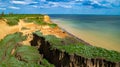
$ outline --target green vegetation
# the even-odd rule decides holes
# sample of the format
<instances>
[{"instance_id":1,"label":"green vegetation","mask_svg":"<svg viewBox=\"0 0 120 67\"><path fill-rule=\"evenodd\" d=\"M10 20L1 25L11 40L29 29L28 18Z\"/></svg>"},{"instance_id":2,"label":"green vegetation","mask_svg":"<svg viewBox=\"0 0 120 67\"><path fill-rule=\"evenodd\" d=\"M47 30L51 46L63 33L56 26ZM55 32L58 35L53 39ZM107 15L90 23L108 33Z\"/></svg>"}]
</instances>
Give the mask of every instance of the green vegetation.
<instances>
[{"instance_id":1,"label":"green vegetation","mask_svg":"<svg viewBox=\"0 0 120 67\"><path fill-rule=\"evenodd\" d=\"M43 65L45 67L54 67L54 65L49 63L46 59L42 59L41 61L41 65Z\"/></svg>"},{"instance_id":2,"label":"green vegetation","mask_svg":"<svg viewBox=\"0 0 120 67\"><path fill-rule=\"evenodd\" d=\"M24 19L28 17L35 17L35 19L33 18L34 19L31 18L25 21L29 22L27 21L31 22L30 21L32 22L33 19L34 21L38 20L40 21L36 23L41 23L39 22L43 21L43 15L37 14L5 14L4 16L3 14L1 18L5 18L7 20L7 24L11 26L16 25L18 24L19 20L20 19Z\"/></svg>"},{"instance_id":3,"label":"green vegetation","mask_svg":"<svg viewBox=\"0 0 120 67\"><path fill-rule=\"evenodd\" d=\"M45 25L46 24L43 20L43 16L41 17L29 17L24 20L24 21L29 23L32 22L33 22L40 25Z\"/></svg>"},{"instance_id":4,"label":"green vegetation","mask_svg":"<svg viewBox=\"0 0 120 67\"><path fill-rule=\"evenodd\" d=\"M82 45L82 43L77 41L75 38L69 37L63 38L65 39L58 38L53 35L49 35L43 36L41 32L39 31L37 31L32 34L37 34L38 36L46 38L45 39L45 40L50 42L50 44L55 45L67 45L81 43Z\"/></svg>"},{"instance_id":5,"label":"green vegetation","mask_svg":"<svg viewBox=\"0 0 120 67\"><path fill-rule=\"evenodd\" d=\"M61 39L56 37L52 35L43 36L42 33L41 33L38 31L37 31L33 34L36 34L41 37L41 36L45 38L45 40L49 42L52 46L52 49L56 49L56 48L62 51L66 52L70 54L74 54L88 58L100 58L105 59L109 61L116 62L120 62L120 53L112 50L107 50L103 48L92 46L85 45L82 43L78 42L72 38L67 38Z\"/></svg>"},{"instance_id":6,"label":"green vegetation","mask_svg":"<svg viewBox=\"0 0 120 67\"><path fill-rule=\"evenodd\" d=\"M18 24L19 20L19 18L17 17L6 17L4 18L8 21L6 23L11 26L16 25Z\"/></svg>"},{"instance_id":7,"label":"green vegetation","mask_svg":"<svg viewBox=\"0 0 120 67\"><path fill-rule=\"evenodd\" d=\"M29 28L23 27L20 29L25 30L29 30Z\"/></svg>"},{"instance_id":8,"label":"green vegetation","mask_svg":"<svg viewBox=\"0 0 120 67\"><path fill-rule=\"evenodd\" d=\"M6 14L3 16L1 17L17 17L21 19L28 17L42 17L44 15L38 14Z\"/></svg>"},{"instance_id":9,"label":"green vegetation","mask_svg":"<svg viewBox=\"0 0 120 67\"><path fill-rule=\"evenodd\" d=\"M47 24L52 28L58 27L57 26L57 24L51 23L53 24Z\"/></svg>"},{"instance_id":10,"label":"green vegetation","mask_svg":"<svg viewBox=\"0 0 120 67\"><path fill-rule=\"evenodd\" d=\"M15 33L14 35L11 34L7 36L3 39L0 41L0 58L1 56L0 61L3 61L3 56L5 58L9 58L11 55L12 48L13 50L14 48L18 42L20 42L24 40L25 40L26 37L24 36L20 36L23 34L19 33Z\"/></svg>"},{"instance_id":11,"label":"green vegetation","mask_svg":"<svg viewBox=\"0 0 120 67\"><path fill-rule=\"evenodd\" d=\"M4 16L5 15L3 11L0 15L0 16Z\"/></svg>"},{"instance_id":12,"label":"green vegetation","mask_svg":"<svg viewBox=\"0 0 120 67\"><path fill-rule=\"evenodd\" d=\"M22 33L16 33L8 35L5 37L5 38L0 41L0 67L55 67L47 61L48 60L43 59L39 53L39 51L37 50L38 49L32 46L26 46L21 44L20 42L25 40L26 38L26 36L22 36ZM15 52L12 53L12 52L14 48Z\"/></svg>"},{"instance_id":13,"label":"green vegetation","mask_svg":"<svg viewBox=\"0 0 120 67\"><path fill-rule=\"evenodd\" d=\"M35 24L42 25L48 25L52 28L54 28L58 25L53 23L51 24L52 23L48 23L44 22L43 17L27 17L29 18L24 19L24 21L29 23L34 22Z\"/></svg>"},{"instance_id":14,"label":"green vegetation","mask_svg":"<svg viewBox=\"0 0 120 67\"><path fill-rule=\"evenodd\" d=\"M0 67L31 67L53 67L55 66L51 64L39 54L39 52L36 47L30 46L23 46L20 42L24 41L26 38L26 36L22 36L22 33L16 33L8 35L5 38L0 41ZM50 49L58 49L62 51L66 52L70 54L74 54L88 58L100 58L105 59L109 61L116 62L120 62L120 53L112 50L108 50L98 47L85 45L82 43L77 41L75 38L69 37L63 38L65 39L58 38L52 35L48 35L44 36L43 35L41 32L37 31L33 33L36 34L41 37L44 37L46 41L47 41L51 44L52 48ZM33 14L9 14L11 15L7 14L9 15L2 15L2 18L5 18L7 20L7 24L11 26L16 25L18 24L19 20L20 19L24 19L24 21L30 23L28 22L33 22L40 25L48 25L52 28L55 28L57 25L53 23L52 24L48 23L45 23L43 20L43 15ZM13 49L15 49L15 52L12 54ZM22 29L28 29L24 27L23 27Z\"/></svg>"},{"instance_id":15,"label":"green vegetation","mask_svg":"<svg viewBox=\"0 0 120 67\"><path fill-rule=\"evenodd\" d=\"M105 59L109 61L116 62L120 62L120 53L116 52L117 51L108 50L101 48L93 46L89 46L78 44L71 45L73 44L69 45L64 45L62 46L54 45L53 48L56 48L62 51L64 51L70 54L75 54L83 57L90 58L100 58Z\"/></svg>"},{"instance_id":16,"label":"green vegetation","mask_svg":"<svg viewBox=\"0 0 120 67\"><path fill-rule=\"evenodd\" d=\"M22 61L28 62L28 63L38 63L38 62L41 58L38 50L37 51L35 47L32 47L32 46L21 46L21 47L19 47L16 49L16 57L18 57L18 59L22 60ZM20 57L20 58L19 58Z\"/></svg>"},{"instance_id":17,"label":"green vegetation","mask_svg":"<svg viewBox=\"0 0 120 67\"><path fill-rule=\"evenodd\" d=\"M34 22L35 24L42 25L48 25L52 28L54 28L58 25L53 23L51 24L52 23L48 23L44 22L44 16L39 14L4 14L3 16L2 14L0 18L2 19L3 18L7 20L7 22L6 23L11 26L17 25L19 21L19 19L24 19L25 22L29 23Z\"/></svg>"}]
</instances>

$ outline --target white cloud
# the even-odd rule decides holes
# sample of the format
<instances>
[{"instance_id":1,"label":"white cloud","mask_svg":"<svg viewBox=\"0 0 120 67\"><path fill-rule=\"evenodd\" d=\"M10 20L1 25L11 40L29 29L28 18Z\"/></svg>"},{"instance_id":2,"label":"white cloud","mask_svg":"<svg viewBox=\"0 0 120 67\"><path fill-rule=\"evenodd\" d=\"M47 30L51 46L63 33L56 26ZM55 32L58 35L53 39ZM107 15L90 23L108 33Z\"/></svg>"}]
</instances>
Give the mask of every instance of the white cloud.
<instances>
[{"instance_id":1,"label":"white cloud","mask_svg":"<svg viewBox=\"0 0 120 67\"><path fill-rule=\"evenodd\" d=\"M60 4L57 2L51 2L47 3L52 6L50 7L58 7Z\"/></svg>"},{"instance_id":2,"label":"white cloud","mask_svg":"<svg viewBox=\"0 0 120 67\"><path fill-rule=\"evenodd\" d=\"M27 5L33 3L31 4L35 4L39 3L31 0L18 1L12 0L14 1L10 1L10 3L23 5Z\"/></svg>"},{"instance_id":3,"label":"white cloud","mask_svg":"<svg viewBox=\"0 0 120 67\"><path fill-rule=\"evenodd\" d=\"M0 8L0 10L6 10L6 8Z\"/></svg>"},{"instance_id":4,"label":"white cloud","mask_svg":"<svg viewBox=\"0 0 120 67\"><path fill-rule=\"evenodd\" d=\"M72 8L72 6L68 5L63 5L60 7L67 8Z\"/></svg>"},{"instance_id":5,"label":"white cloud","mask_svg":"<svg viewBox=\"0 0 120 67\"><path fill-rule=\"evenodd\" d=\"M29 4L28 2L24 1L11 1L11 3L16 4L20 4L24 5Z\"/></svg>"},{"instance_id":6,"label":"white cloud","mask_svg":"<svg viewBox=\"0 0 120 67\"><path fill-rule=\"evenodd\" d=\"M12 9L17 9L17 10L21 8L13 6L12 6L8 7Z\"/></svg>"},{"instance_id":7,"label":"white cloud","mask_svg":"<svg viewBox=\"0 0 120 67\"><path fill-rule=\"evenodd\" d=\"M48 5L42 5L40 6L34 5L31 7L38 8L50 8L50 6Z\"/></svg>"},{"instance_id":8,"label":"white cloud","mask_svg":"<svg viewBox=\"0 0 120 67\"><path fill-rule=\"evenodd\" d=\"M72 6L70 5L74 4L70 2L64 3L66 2L49 2L48 5L49 3L50 7L59 7L68 8L72 8Z\"/></svg>"},{"instance_id":9,"label":"white cloud","mask_svg":"<svg viewBox=\"0 0 120 67\"><path fill-rule=\"evenodd\" d=\"M93 4L97 4L100 5L102 4L95 0L91 3Z\"/></svg>"},{"instance_id":10,"label":"white cloud","mask_svg":"<svg viewBox=\"0 0 120 67\"><path fill-rule=\"evenodd\" d=\"M39 0L42 2L46 2L46 0Z\"/></svg>"},{"instance_id":11,"label":"white cloud","mask_svg":"<svg viewBox=\"0 0 120 67\"><path fill-rule=\"evenodd\" d=\"M90 0L92 1L105 2L111 4L115 4L113 5L119 6L120 4L120 0Z\"/></svg>"},{"instance_id":12,"label":"white cloud","mask_svg":"<svg viewBox=\"0 0 120 67\"><path fill-rule=\"evenodd\" d=\"M38 6L34 5L31 7L38 8L40 8Z\"/></svg>"}]
</instances>

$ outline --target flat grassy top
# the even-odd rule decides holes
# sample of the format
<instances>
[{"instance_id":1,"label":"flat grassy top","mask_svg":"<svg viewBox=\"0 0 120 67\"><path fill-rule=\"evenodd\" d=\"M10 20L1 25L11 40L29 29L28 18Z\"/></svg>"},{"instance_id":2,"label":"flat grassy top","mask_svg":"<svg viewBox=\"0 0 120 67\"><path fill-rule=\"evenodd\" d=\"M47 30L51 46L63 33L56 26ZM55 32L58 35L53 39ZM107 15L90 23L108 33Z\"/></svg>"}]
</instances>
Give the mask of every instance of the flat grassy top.
<instances>
[{"instance_id":1,"label":"flat grassy top","mask_svg":"<svg viewBox=\"0 0 120 67\"><path fill-rule=\"evenodd\" d=\"M34 22L35 24L42 25L48 25L52 28L54 28L58 25L54 23L48 23L44 22L44 17L42 16L38 16L40 17L29 17L23 20L26 22L31 23L29 22Z\"/></svg>"},{"instance_id":2,"label":"flat grassy top","mask_svg":"<svg viewBox=\"0 0 120 67\"><path fill-rule=\"evenodd\" d=\"M111 50L107 50L103 48L92 46L85 45L82 43L78 42L75 40L73 39L75 38L67 38L61 39L56 37L52 35L43 36L42 33L41 33L38 31L37 31L33 34L36 34L41 37L41 36L46 38L44 39L49 42L52 46L52 49L56 49L56 48L62 51L66 52L70 54L75 54L83 57L90 58L97 58L106 59L107 61L116 62L120 62L120 53L116 51Z\"/></svg>"},{"instance_id":3,"label":"flat grassy top","mask_svg":"<svg viewBox=\"0 0 120 67\"><path fill-rule=\"evenodd\" d=\"M6 23L11 26L16 25L18 24L19 20L19 19L23 19L27 17L35 17L37 18L37 20L41 19L36 17L39 17L41 17L43 20L43 15L39 14L15 14L11 15L7 14L1 17L4 18L8 21ZM28 21L31 21L31 19L28 19ZM33 20L35 20L34 18Z\"/></svg>"},{"instance_id":4,"label":"flat grassy top","mask_svg":"<svg viewBox=\"0 0 120 67\"><path fill-rule=\"evenodd\" d=\"M13 34L7 35L5 38L0 41L0 67L55 67L47 61L48 60L43 59L39 53L39 51L37 50L38 49L32 46L27 46L19 44L18 43L26 39L26 36L22 36L22 33L15 33ZM12 50L15 49L15 51L12 55Z\"/></svg>"},{"instance_id":5,"label":"flat grassy top","mask_svg":"<svg viewBox=\"0 0 120 67\"><path fill-rule=\"evenodd\" d=\"M15 14L11 15L7 14L1 17L2 18L3 18L7 20L7 22L6 23L11 26L17 25L19 21L19 19L24 19L24 21L28 23L33 22L36 24L41 25L48 25L52 28L54 28L58 25L57 24L51 23L51 24L44 22L44 15L38 14Z\"/></svg>"},{"instance_id":6,"label":"flat grassy top","mask_svg":"<svg viewBox=\"0 0 120 67\"><path fill-rule=\"evenodd\" d=\"M23 20L28 23L33 22L36 24L41 25L46 25L46 23L44 21L44 17L42 16L38 16L40 17L28 17L25 19Z\"/></svg>"}]
</instances>

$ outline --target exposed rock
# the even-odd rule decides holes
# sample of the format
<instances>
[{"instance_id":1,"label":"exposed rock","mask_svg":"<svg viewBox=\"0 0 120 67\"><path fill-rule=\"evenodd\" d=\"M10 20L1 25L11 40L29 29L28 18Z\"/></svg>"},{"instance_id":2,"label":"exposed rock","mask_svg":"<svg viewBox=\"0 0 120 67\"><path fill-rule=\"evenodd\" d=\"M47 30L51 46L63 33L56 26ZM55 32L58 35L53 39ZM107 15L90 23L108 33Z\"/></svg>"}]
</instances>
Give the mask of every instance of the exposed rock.
<instances>
[{"instance_id":1,"label":"exposed rock","mask_svg":"<svg viewBox=\"0 0 120 67\"><path fill-rule=\"evenodd\" d=\"M47 40L46 42L44 37L40 37L35 34L33 34L34 37L32 41L31 40L31 45L34 46L39 46L38 49L40 53L41 54L42 54L44 58L46 58L49 62L53 64L57 67L120 67L120 62L116 63L118 62L111 62L101 58L96 59L94 58L87 58L80 56L79 56L75 54L71 55L67 53L54 48L53 50L51 45Z\"/></svg>"},{"instance_id":2,"label":"exposed rock","mask_svg":"<svg viewBox=\"0 0 120 67\"><path fill-rule=\"evenodd\" d=\"M44 15L44 22L49 23L51 23L50 17L48 15Z\"/></svg>"}]
</instances>

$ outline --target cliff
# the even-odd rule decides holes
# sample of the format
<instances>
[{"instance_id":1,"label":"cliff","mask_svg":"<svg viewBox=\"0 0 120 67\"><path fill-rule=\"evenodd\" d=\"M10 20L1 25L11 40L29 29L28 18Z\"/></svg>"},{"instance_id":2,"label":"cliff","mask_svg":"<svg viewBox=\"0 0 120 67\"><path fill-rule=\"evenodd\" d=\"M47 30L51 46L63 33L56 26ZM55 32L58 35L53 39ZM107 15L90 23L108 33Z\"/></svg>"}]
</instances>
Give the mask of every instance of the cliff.
<instances>
[{"instance_id":1,"label":"cliff","mask_svg":"<svg viewBox=\"0 0 120 67\"><path fill-rule=\"evenodd\" d=\"M50 17L46 15L45 16L41 15L35 15L33 18L33 15L15 15L11 16L7 16L5 17L7 21L1 20L0 21L1 25L0 26L1 37L0 38L1 39L0 44L0 48L2 48L0 54L1 58L0 59L1 62L0 63L2 67L4 67L6 64L6 67L14 67L14 65L18 65L28 67L54 67L54 66L57 67L120 67L120 53L116 52L117 51L112 51L96 47L90 45L82 40L79 39L69 34L62 30L55 24L50 21ZM18 34L14 34L12 33L19 32L23 33L24 34L17 33ZM7 36L5 35L11 34L13 35L11 35ZM9 26L12 25L14 26ZM4 39L2 38L5 37ZM53 65L50 64L55 64ZM11 23L12 22L14 23ZM24 35L24 38L23 36Z\"/></svg>"},{"instance_id":2,"label":"cliff","mask_svg":"<svg viewBox=\"0 0 120 67\"><path fill-rule=\"evenodd\" d=\"M50 17L48 15L44 15L44 22L49 23L51 23Z\"/></svg>"},{"instance_id":3,"label":"cliff","mask_svg":"<svg viewBox=\"0 0 120 67\"><path fill-rule=\"evenodd\" d=\"M62 51L56 48L53 48L51 43L49 41L45 41L47 40L43 37L41 37L35 34L33 34L34 37L32 41L31 40L31 45L33 46L37 46L40 53L41 54L42 54L44 58L46 58L49 62L53 64L57 67L120 67L120 62L115 62L109 61L103 58L86 58L86 57L75 54L70 54L64 51Z\"/></svg>"}]
</instances>

